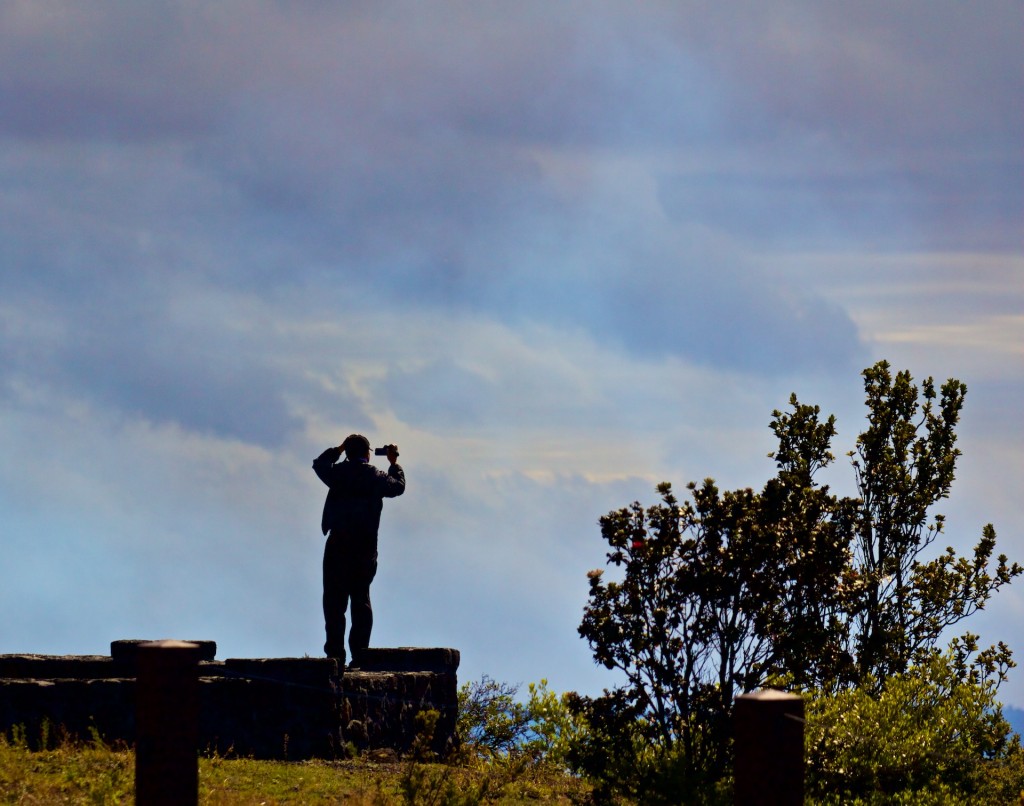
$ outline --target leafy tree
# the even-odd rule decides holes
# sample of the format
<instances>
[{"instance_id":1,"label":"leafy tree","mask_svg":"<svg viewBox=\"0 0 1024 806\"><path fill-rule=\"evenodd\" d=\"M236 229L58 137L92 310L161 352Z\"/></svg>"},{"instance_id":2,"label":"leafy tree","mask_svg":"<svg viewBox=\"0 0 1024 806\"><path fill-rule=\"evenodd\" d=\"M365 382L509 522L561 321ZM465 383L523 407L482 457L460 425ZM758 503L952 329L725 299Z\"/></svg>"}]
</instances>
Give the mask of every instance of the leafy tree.
<instances>
[{"instance_id":1,"label":"leafy tree","mask_svg":"<svg viewBox=\"0 0 1024 806\"><path fill-rule=\"evenodd\" d=\"M626 683L598 700L578 699L574 707L592 725L593 753L577 753L578 768L593 775L602 764L608 791L633 791L640 758L609 767L614 753L625 753L643 739L654 768L671 772L673 797L685 791L688 799L710 798L729 767L729 720L734 696L774 680L787 680L792 687L838 691L861 683L881 690L888 678L937 657L943 630L982 608L994 592L1023 570L1000 555L991 569L995 532L987 525L971 559L959 558L951 547L930 561L923 554L943 528L942 516L928 517L931 506L948 495L956 465L955 431L966 388L956 380L947 381L938 397L930 377L919 391L907 372L893 377L882 361L864 372L869 425L850 454L859 497L836 497L814 477L831 462L835 419L790 397L790 412L773 411L777 473L758 494L749 489L721 492L711 480L688 486L691 500L680 504L667 482L658 486L662 502L645 510L638 502L604 516L600 522L615 580L598 570L590 573L590 595L579 630L599 662L624 674ZM965 682L999 681L1013 661L1005 644L978 653L975 637L967 634L952 643Z\"/></svg>"},{"instance_id":2,"label":"leafy tree","mask_svg":"<svg viewBox=\"0 0 1024 806\"><path fill-rule=\"evenodd\" d=\"M795 395L790 395L791 412L773 411L770 426L778 442L778 449L768 456L776 461L777 475L766 483L759 500L765 532L775 541L771 548L781 559L778 573L762 581L758 594L764 600L765 630L772 642L773 658L759 676L758 685L769 677L786 677L795 688L847 683L856 675L849 650L848 614L857 609L865 587L852 563L850 544L857 527L857 501L832 495L828 486L819 485L815 475L834 461L830 446L836 431L834 415L822 422L819 407L801 404Z\"/></svg>"},{"instance_id":3,"label":"leafy tree","mask_svg":"<svg viewBox=\"0 0 1024 806\"><path fill-rule=\"evenodd\" d=\"M888 363L882 361L864 372L869 427L859 436L852 462L860 498L856 545L856 570L864 581L865 599L852 615L851 624L861 679L871 676L881 684L891 674L904 672L912 661L921 663L934 652L945 630L985 606L993 593L1022 571L1018 564L1009 565L1004 554L997 557L995 570L989 571L997 537L991 524L986 525L971 558L958 558L952 547L928 562L922 556L944 529L943 515L928 516L932 506L949 495L959 455L955 432L966 393L966 385L952 378L937 393L932 378L925 380L919 393L908 371L892 376ZM986 653L980 661L988 666L1009 663L1009 650L1002 645Z\"/></svg>"},{"instance_id":4,"label":"leafy tree","mask_svg":"<svg viewBox=\"0 0 1024 806\"><path fill-rule=\"evenodd\" d=\"M579 631L590 643L597 661L624 674L628 683L600 701L580 700L577 705L599 735L611 734L640 731L690 799L713 792L715 783L728 769L729 720L734 696L762 685L769 677L787 673L801 685L851 672L842 614L855 598L849 566L854 508L851 501L839 502L814 481L814 474L834 459L827 448L835 430L833 417L821 423L818 408L801 405L793 398L793 414L776 413L772 425L781 443L774 456L780 471L759 494L749 489L721 492L711 479L688 485L691 500L680 505L667 482L658 486L663 502L645 510L638 502L601 518L601 534L611 547L608 563L622 570L621 580L607 580L602 570L590 572L590 597ZM579 762L583 771L609 770L610 759L599 755ZM630 760L624 769L627 773L637 765ZM616 754L625 750L606 742Z\"/></svg>"},{"instance_id":5,"label":"leafy tree","mask_svg":"<svg viewBox=\"0 0 1024 806\"><path fill-rule=\"evenodd\" d=\"M586 717L600 746L594 755L577 754L580 770L606 778L620 766L627 777L649 786L660 777L673 782L668 800L714 798L715 784L728 770L729 719L734 696L762 685L769 676L792 668L805 674L798 661L814 651L814 671L843 665L837 612L844 596L834 585L848 561L841 530L822 519L818 490L798 488L785 477L760 495L748 489L722 493L710 480L689 487L692 500L680 505L668 484L659 485L662 503L645 510L637 504L602 518L602 533L612 547L608 563L623 568L622 581L606 580L601 570L590 573L590 599L580 629L599 662L626 675L627 684L599 700L577 700L576 709ZM640 756L628 753L640 740L649 750ZM632 792L643 801L656 802L652 792Z\"/></svg>"}]
</instances>

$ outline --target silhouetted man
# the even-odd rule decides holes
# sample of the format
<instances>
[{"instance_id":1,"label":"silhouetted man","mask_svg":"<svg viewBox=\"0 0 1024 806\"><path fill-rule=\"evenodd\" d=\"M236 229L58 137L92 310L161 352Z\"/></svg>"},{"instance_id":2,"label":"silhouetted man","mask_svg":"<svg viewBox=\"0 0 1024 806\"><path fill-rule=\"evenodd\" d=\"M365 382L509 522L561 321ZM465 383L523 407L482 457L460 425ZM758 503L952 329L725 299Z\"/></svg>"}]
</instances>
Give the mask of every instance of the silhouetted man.
<instances>
[{"instance_id":1,"label":"silhouetted man","mask_svg":"<svg viewBox=\"0 0 1024 806\"><path fill-rule=\"evenodd\" d=\"M404 470L397 463L398 449L393 445L386 447L390 468L386 474L370 464L370 443L365 436L355 434L346 438L342 445L327 449L313 463L313 469L328 488L322 519L322 530L327 539L323 560L323 606L326 635L325 651L328 657L337 658L344 666L346 613L350 599L352 623L348 642L354 664L358 662L361 651L368 647L373 620L369 589L377 569L377 539L383 499L401 495L405 488ZM343 451L347 459L338 462Z\"/></svg>"}]
</instances>

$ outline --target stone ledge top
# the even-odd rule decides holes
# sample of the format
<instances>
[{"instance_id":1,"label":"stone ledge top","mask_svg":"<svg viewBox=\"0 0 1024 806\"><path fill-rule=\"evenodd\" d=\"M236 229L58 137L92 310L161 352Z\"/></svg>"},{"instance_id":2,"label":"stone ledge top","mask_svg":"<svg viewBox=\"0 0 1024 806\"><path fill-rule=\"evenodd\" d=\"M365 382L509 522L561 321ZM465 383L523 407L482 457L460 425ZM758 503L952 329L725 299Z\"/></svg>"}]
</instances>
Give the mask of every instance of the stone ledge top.
<instances>
[{"instance_id":1,"label":"stone ledge top","mask_svg":"<svg viewBox=\"0 0 1024 806\"><path fill-rule=\"evenodd\" d=\"M18 655L0 655L0 679L77 679L123 677L131 675L125 664L115 663L107 656L57 656L26 654Z\"/></svg>"},{"instance_id":2,"label":"stone ledge top","mask_svg":"<svg viewBox=\"0 0 1024 806\"><path fill-rule=\"evenodd\" d=\"M459 650L448 648L428 648L400 647L398 648L370 648L363 651L354 666L353 670L366 672L381 671L387 672L410 671L421 671L451 673L457 672L461 658Z\"/></svg>"},{"instance_id":3,"label":"stone ledge top","mask_svg":"<svg viewBox=\"0 0 1024 806\"><path fill-rule=\"evenodd\" d=\"M329 658L230 658L223 662L224 676L246 678L271 682L281 682L319 686L324 684L337 677L339 671L337 659Z\"/></svg>"},{"instance_id":4,"label":"stone ledge top","mask_svg":"<svg viewBox=\"0 0 1024 806\"><path fill-rule=\"evenodd\" d=\"M0 655L0 679L33 679L38 680L131 678L135 676L135 663L139 645L148 641L113 641L111 650L117 653L111 656L89 655L52 655L18 654ZM321 657L291 658L230 658L224 661L214 661L215 641L196 642L201 647L200 676L250 677L267 679L320 681L338 676L340 670L335 659ZM427 673L454 674L459 667L460 653L457 649L400 647L396 648L372 648L364 651L358 662L350 669L351 673Z\"/></svg>"}]
</instances>

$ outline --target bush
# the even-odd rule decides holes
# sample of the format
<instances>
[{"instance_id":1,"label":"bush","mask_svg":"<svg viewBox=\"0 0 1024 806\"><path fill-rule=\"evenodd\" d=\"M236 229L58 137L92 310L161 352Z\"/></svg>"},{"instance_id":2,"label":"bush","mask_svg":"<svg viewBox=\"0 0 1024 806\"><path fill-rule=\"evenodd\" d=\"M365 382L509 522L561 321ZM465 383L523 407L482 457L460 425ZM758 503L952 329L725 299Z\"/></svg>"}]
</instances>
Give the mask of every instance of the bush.
<instances>
[{"instance_id":1,"label":"bush","mask_svg":"<svg viewBox=\"0 0 1024 806\"><path fill-rule=\"evenodd\" d=\"M533 763L543 763L562 769L567 769L570 750L583 734L582 722L568 709L569 694L558 695L548 689L546 680L528 684L528 700L524 703L517 700L519 686L496 681L485 675L480 680L464 684L459 691L459 714L457 729L460 740L468 749L492 758L503 757L523 758Z\"/></svg>"},{"instance_id":2,"label":"bush","mask_svg":"<svg viewBox=\"0 0 1024 806\"><path fill-rule=\"evenodd\" d=\"M546 678L528 685L529 696L526 706L529 719L529 735L524 748L535 761L546 763L560 769L567 769L569 752L586 736L586 728L568 707L573 694L565 693L560 695L548 690Z\"/></svg>"},{"instance_id":3,"label":"bush","mask_svg":"<svg viewBox=\"0 0 1024 806\"><path fill-rule=\"evenodd\" d=\"M954 653L948 652L902 674L891 676L881 691L873 695L871 684L830 695L819 693L808 697L806 733L807 795L821 803L939 803L1002 804L1016 802L1024 791L1024 752L995 699L995 682L965 680Z\"/></svg>"},{"instance_id":4,"label":"bush","mask_svg":"<svg viewBox=\"0 0 1024 806\"><path fill-rule=\"evenodd\" d=\"M468 682L461 687L458 694L459 713L457 723L457 731L461 742L469 748L483 754L494 755L508 754L517 751L525 741L529 731L530 718L526 706L516 701L518 686L496 681L485 674L479 681Z\"/></svg>"},{"instance_id":5,"label":"bush","mask_svg":"<svg viewBox=\"0 0 1024 806\"><path fill-rule=\"evenodd\" d=\"M623 798L630 802L649 804L714 804L731 802L728 778L717 780L709 776L695 775L681 744L666 747L655 739L653 724L642 717L619 690L594 699L571 695L568 705L581 726L576 739L568 747L568 759L571 769L591 782L593 801L600 804L614 803Z\"/></svg>"}]
</instances>

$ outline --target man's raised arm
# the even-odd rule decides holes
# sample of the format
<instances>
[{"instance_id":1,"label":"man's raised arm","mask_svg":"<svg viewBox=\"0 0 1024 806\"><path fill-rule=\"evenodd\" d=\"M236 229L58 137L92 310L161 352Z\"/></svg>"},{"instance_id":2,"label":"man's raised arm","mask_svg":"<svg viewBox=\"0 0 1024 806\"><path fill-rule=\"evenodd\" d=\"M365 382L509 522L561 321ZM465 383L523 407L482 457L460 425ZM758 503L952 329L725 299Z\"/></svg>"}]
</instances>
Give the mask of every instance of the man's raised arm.
<instances>
[{"instance_id":1,"label":"man's raised arm","mask_svg":"<svg viewBox=\"0 0 1024 806\"><path fill-rule=\"evenodd\" d=\"M324 484L330 486L331 473L331 469L340 457L342 450L340 447L333 447L327 449L318 457L313 462L312 466L317 475Z\"/></svg>"},{"instance_id":2,"label":"man's raised arm","mask_svg":"<svg viewBox=\"0 0 1024 806\"><path fill-rule=\"evenodd\" d=\"M396 463L392 463L389 468L386 475L379 476L381 483L379 491L382 497L396 497L402 495L405 490L405 480L404 471L400 465Z\"/></svg>"}]
</instances>

